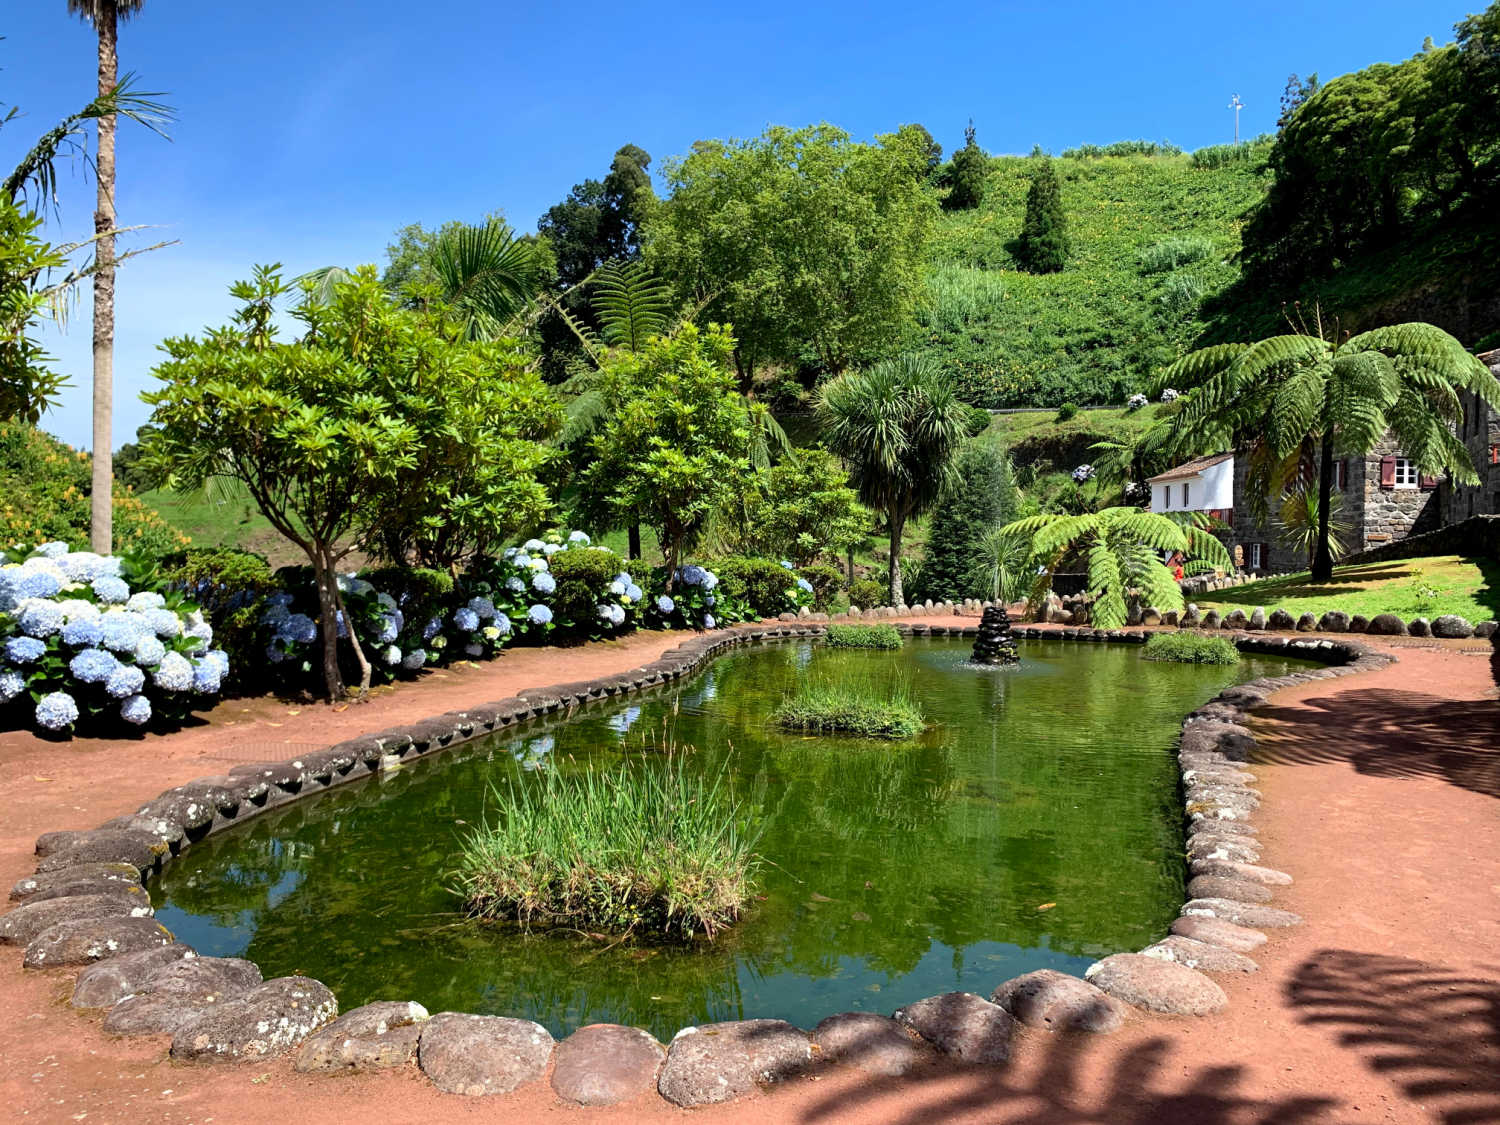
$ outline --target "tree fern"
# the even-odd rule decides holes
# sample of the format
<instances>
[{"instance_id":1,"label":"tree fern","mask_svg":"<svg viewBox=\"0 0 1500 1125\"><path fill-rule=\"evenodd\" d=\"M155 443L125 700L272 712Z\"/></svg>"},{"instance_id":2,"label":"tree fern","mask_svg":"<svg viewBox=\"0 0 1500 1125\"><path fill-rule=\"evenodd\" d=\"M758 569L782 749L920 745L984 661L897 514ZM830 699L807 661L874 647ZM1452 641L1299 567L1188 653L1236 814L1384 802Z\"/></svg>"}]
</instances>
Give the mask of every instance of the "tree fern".
<instances>
[{"instance_id":1,"label":"tree fern","mask_svg":"<svg viewBox=\"0 0 1500 1125\"><path fill-rule=\"evenodd\" d=\"M643 263L620 264L612 263L599 270L593 286L593 308L600 321L602 338L608 345L622 347L631 352L639 352L650 337L666 333L671 322L672 306L669 286L654 276Z\"/></svg>"}]
</instances>

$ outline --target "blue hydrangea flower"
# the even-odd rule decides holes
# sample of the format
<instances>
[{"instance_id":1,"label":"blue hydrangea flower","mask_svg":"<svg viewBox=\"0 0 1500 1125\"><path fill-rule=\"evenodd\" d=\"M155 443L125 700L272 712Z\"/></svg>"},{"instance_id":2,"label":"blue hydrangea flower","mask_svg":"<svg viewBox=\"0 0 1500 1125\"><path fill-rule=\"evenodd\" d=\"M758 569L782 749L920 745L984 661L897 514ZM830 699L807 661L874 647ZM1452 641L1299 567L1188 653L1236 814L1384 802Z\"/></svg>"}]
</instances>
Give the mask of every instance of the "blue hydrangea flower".
<instances>
[{"instance_id":1,"label":"blue hydrangea flower","mask_svg":"<svg viewBox=\"0 0 1500 1125\"><path fill-rule=\"evenodd\" d=\"M294 599L293 595L284 591L277 591L267 596L266 601L269 606L288 607L293 603Z\"/></svg>"},{"instance_id":2,"label":"blue hydrangea flower","mask_svg":"<svg viewBox=\"0 0 1500 1125\"><path fill-rule=\"evenodd\" d=\"M18 623L23 633L36 638L45 638L59 633L65 624L65 615L56 603L39 598L29 598L21 603Z\"/></svg>"},{"instance_id":3,"label":"blue hydrangea flower","mask_svg":"<svg viewBox=\"0 0 1500 1125\"><path fill-rule=\"evenodd\" d=\"M379 592L376 597L377 603L383 608L388 611L396 611L398 607L396 600L389 593L383 592Z\"/></svg>"},{"instance_id":4,"label":"blue hydrangea flower","mask_svg":"<svg viewBox=\"0 0 1500 1125\"><path fill-rule=\"evenodd\" d=\"M358 596L365 596L374 592L374 587L368 582L353 576L341 575L336 578L340 591Z\"/></svg>"},{"instance_id":5,"label":"blue hydrangea flower","mask_svg":"<svg viewBox=\"0 0 1500 1125\"><path fill-rule=\"evenodd\" d=\"M704 629L709 630L716 628L716 622L714 617L710 614L705 614L703 618L703 625Z\"/></svg>"},{"instance_id":6,"label":"blue hydrangea flower","mask_svg":"<svg viewBox=\"0 0 1500 1125\"><path fill-rule=\"evenodd\" d=\"M556 581L552 575L545 571L539 571L533 576L531 584L533 589L540 594L549 595L556 591Z\"/></svg>"},{"instance_id":7,"label":"blue hydrangea flower","mask_svg":"<svg viewBox=\"0 0 1500 1125\"><path fill-rule=\"evenodd\" d=\"M266 646L266 656L269 662L273 664L280 664L287 660L287 655L274 641Z\"/></svg>"},{"instance_id":8,"label":"blue hydrangea flower","mask_svg":"<svg viewBox=\"0 0 1500 1125\"><path fill-rule=\"evenodd\" d=\"M96 596L108 606L117 606L130 600L130 587L122 577L116 577L112 574L102 574L93 581L93 590Z\"/></svg>"},{"instance_id":9,"label":"blue hydrangea flower","mask_svg":"<svg viewBox=\"0 0 1500 1125\"><path fill-rule=\"evenodd\" d=\"M194 668L185 656L175 652L169 652L164 655L153 675L154 684L164 690L181 692L192 690L194 683Z\"/></svg>"},{"instance_id":10,"label":"blue hydrangea flower","mask_svg":"<svg viewBox=\"0 0 1500 1125\"><path fill-rule=\"evenodd\" d=\"M139 693L145 685L145 675L142 669L133 665L119 664L105 682L105 689L111 697L123 699Z\"/></svg>"},{"instance_id":11,"label":"blue hydrangea flower","mask_svg":"<svg viewBox=\"0 0 1500 1125\"><path fill-rule=\"evenodd\" d=\"M194 611L188 615L186 624L183 629L183 635L187 638L201 642L199 648L205 647L213 641L213 627L204 619L200 611Z\"/></svg>"},{"instance_id":12,"label":"blue hydrangea flower","mask_svg":"<svg viewBox=\"0 0 1500 1125\"><path fill-rule=\"evenodd\" d=\"M50 559L58 559L68 554L69 550L68 543L61 541L49 541L36 547L33 553L38 556Z\"/></svg>"},{"instance_id":13,"label":"blue hydrangea flower","mask_svg":"<svg viewBox=\"0 0 1500 1125\"><path fill-rule=\"evenodd\" d=\"M496 607L491 599L481 596L476 596L467 603L467 608L475 613L481 621L487 621L493 619L497 614Z\"/></svg>"},{"instance_id":14,"label":"blue hydrangea flower","mask_svg":"<svg viewBox=\"0 0 1500 1125\"><path fill-rule=\"evenodd\" d=\"M179 636L183 632L182 622L176 613L166 608L158 608L147 611L146 616L152 629L159 637L168 638Z\"/></svg>"},{"instance_id":15,"label":"blue hydrangea flower","mask_svg":"<svg viewBox=\"0 0 1500 1125\"><path fill-rule=\"evenodd\" d=\"M663 594L656 599L657 609L663 614L669 614L675 611L675 602L670 596Z\"/></svg>"},{"instance_id":16,"label":"blue hydrangea flower","mask_svg":"<svg viewBox=\"0 0 1500 1125\"><path fill-rule=\"evenodd\" d=\"M568 536L568 542L574 544L589 545L591 541L590 537L585 533L579 530L573 530Z\"/></svg>"},{"instance_id":17,"label":"blue hydrangea flower","mask_svg":"<svg viewBox=\"0 0 1500 1125\"><path fill-rule=\"evenodd\" d=\"M6 659L13 664L29 664L41 658L46 652L46 643L31 636L16 636L8 639L5 644L4 651Z\"/></svg>"},{"instance_id":18,"label":"blue hydrangea flower","mask_svg":"<svg viewBox=\"0 0 1500 1125\"><path fill-rule=\"evenodd\" d=\"M120 714L122 719L137 726L145 725L151 719L152 711L149 699L145 695L138 694L128 697L121 705Z\"/></svg>"},{"instance_id":19,"label":"blue hydrangea flower","mask_svg":"<svg viewBox=\"0 0 1500 1125\"><path fill-rule=\"evenodd\" d=\"M633 602L639 602L643 596L643 590L636 584L632 583L628 584L624 595Z\"/></svg>"},{"instance_id":20,"label":"blue hydrangea flower","mask_svg":"<svg viewBox=\"0 0 1500 1125\"><path fill-rule=\"evenodd\" d=\"M388 613L382 616L380 629L376 639L382 644L389 644L395 641L399 635L400 626L395 615Z\"/></svg>"},{"instance_id":21,"label":"blue hydrangea flower","mask_svg":"<svg viewBox=\"0 0 1500 1125\"><path fill-rule=\"evenodd\" d=\"M716 574L711 571L704 570L705 577L702 584L705 590L712 590L719 584L719 580Z\"/></svg>"},{"instance_id":22,"label":"blue hydrangea flower","mask_svg":"<svg viewBox=\"0 0 1500 1125\"><path fill-rule=\"evenodd\" d=\"M137 664L147 667L153 667L160 664L167 654L164 644L154 636L145 636L140 639L134 650L134 658Z\"/></svg>"},{"instance_id":23,"label":"blue hydrangea flower","mask_svg":"<svg viewBox=\"0 0 1500 1125\"><path fill-rule=\"evenodd\" d=\"M528 552L541 551L546 545L542 540L533 538L526 541L523 545L523 551Z\"/></svg>"},{"instance_id":24,"label":"blue hydrangea flower","mask_svg":"<svg viewBox=\"0 0 1500 1125\"><path fill-rule=\"evenodd\" d=\"M340 639L346 639L348 636L348 629L344 614L342 610L335 610L335 617L336 636Z\"/></svg>"},{"instance_id":25,"label":"blue hydrangea flower","mask_svg":"<svg viewBox=\"0 0 1500 1125\"><path fill-rule=\"evenodd\" d=\"M701 566L691 565L679 569L678 577L685 585L694 586L699 586L704 583L707 573Z\"/></svg>"},{"instance_id":26,"label":"blue hydrangea flower","mask_svg":"<svg viewBox=\"0 0 1500 1125\"><path fill-rule=\"evenodd\" d=\"M806 578L798 577L796 581L796 586L802 591L810 594L814 592L812 584Z\"/></svg>"},{"instance_id":27,"label":"blue hydrangea flower","mask_svg":"<svg viewBox=\"0 0 1500 1125\"><path fill-rule=\"evenodd\" d=\"M511 560L514 566L519 567L529 567L532 560L530 554L524 551L520 551L513 555Z\"/></svg>"},{"instance_id":28,"label":"blue hydrangea flower","mask_svg":"<svg viewBox=\"0 0 1500 1125\"><path fill-rule=\"evenodd\" d=\"M166 600L162 594L152 591L141 591L131 596L127 602L127 608L139 612L163 608Z\"/></svg>"},{"instance_id":29,"label":"blue hydrangea flower","mask_svg":"<svg viewBox=\"0 0 1500 1125\"><path fill-rule=\"evenodd\" d=\"M26 686L26 680L19 673L12 670L0 671L0 703L8 702L20 695Z\"/></svg>"},{"instance_id":30,"label":"blue hydrangea flower","mask_svg":"<svg viewBox=\"0 0 1500 1125\"><path fill-rule=\"evenodd\" d=\"M480 621L479 615L465 606L457 610L452 617L456 627L465 632L472 632L479 628Z\"/></svg>"},{"instance_id":31,"label":"blue hydrangea flower","mask_svg":"<svg viewBox=\"0 0 1500 1125\"><path fill-rule=\"evenodd\" d=\"M782 559L779 564L781 567L789 571L794 569L793 564L788 560Z\"/></svg>"},{"instance_id":32,"label":"blue hydrangea flower","mask_svg":"<svg viewBox=\"0 0 1500 1125\"><path fill-rule=\"evenodd\" d=\"M627 586L633 583L633 577L627 572L622 572L615 576L615 581L621 582Z\"/></svg>"},{"instance_id":33,"label":"blue hydrangea flower","mask_svg":"<svg viewBox=\"0 0 1500 1125\"><path fill-rule=\"evenodd\" d=\"M289 615L277 630L278 639L301 644L311 644L317 640L318 632L316 622L306 614L296 613Z\"/></svg>"},{"instance_id":34,"label":"blue hydrangea flower","mask_svg":"<svg viewBox=\"0 0 1500 1125\"><path fill-rule=\"evenodd\" d=\"M215 664L219 669L221 678L229 673L230 661L228 653L218 648L207 652L201 658L201 662Z\"/></svg>"},{"instance_id":35,"label":"blue hydrangea flower","mask_svg":"<svg viewBox=\"0 0 1500 1125\"><path fill-rule=\"evenodd\" d=\"M509 635L512 630L512 625L508 616L501 614L496 617L492 624L497 631L499 636L503 637Z\"/></svg>"},{"instance_id":36,"label":"blue hydrangea flower","mask_svg":"<svg viewBox=\"0 0 1500 1125\"><path fill-rule=\"evenodd\" d=\"M512 576L506 580L505 586L508 591L517 594L525 593L526 586L523 580L517 576Z\"/></svg>"},{"instance_id":37,"label":"blue hydrangea flower","mask_svg":"<svg viewBox=\"0 0 1500 1125\"><path fill-rule=\"evenodd\" d=\"M381 657L384 663L389 666L394 666L400 663L402 659L402 652L400 648L393 644L385 648Z\"/></svg>"},{"instance_id":38,"label":"blue hydrangea flower","mask_svg":"<svg viewBox=\"0 0 1500 1125\"><path fill-rule=\"evenodd\" d=\"M58 601L59 608L63 611L66 621L70 623L79 620L97 620L101 615L99 608L94 603L78 598L70 598Z\"/></svg>"},{"instance_id":39,"label":"blue hydrangea flower","mask_svg":"<svg viewBox=\"0 0 1500 1125\"><path fill-rule=\"evenodd\" d=\"M195 666L193 672L192 687L194 691L204 694L216 694L220 691L222 675L219 670L217 664L199 661Z\"/></svg>"},{"instance_id":40,"label":"blue hydrangea flower","mask_svg":"<svg viewBox=\"0 0 1500 1125\"><path fill-rule=\"evenodd\" d=\"M100 645L116 652L134 652L141 640L148 635L144 621L137 615L126 611L102 614L100 621L101 633Z\"/></svg>"},{"instance_id":41,"label":"blue hydrangea flower","mask_svg":"<svg viewBox=\"0 0 1500 1125\"><path fill-rule=\"evenodd\" d=\"M563 549L560 544L548 543L543 546L542 551L545 556L550 556L558 551Z\"/></svg>"},{"instance_id":42,"label":"blue hydrangea flower","mask_svg":"<svg viewBox=\"0 0 1500 1125\"><path fill-rule=\"evenodd\" d=\"M544 605L534 604L528 609L528 618L531 623L538 626L550 624L554 618L551 609Z\"/></svg>"},{"instance_id":43,"label":"blue hydrangea flower","mask_svg":"<svg viewBox=\"0 0 1500 1125\"><path fill-rule=\"evenodd\" d=\"M69 664L69 669L74 678L84 683L101 683L106 681L121 664L111 653L95 648L87 648L73 656Z\"/></svg>"},{"instance_id":44,"label":"blue hydrangea flower","mask_svg":"<svg viewBox=\"0 0 1500 1125\"><path fill-rule=\"evenodd\" d=\"M422 649L418 648L410 651L405 655L401 662L402 667L408 670L418 670L424 666L427 660L427 653Z\"/></svg>"},{"instance_id":45,"label":"blue hydrangea flower","mask_svg":"<svg viewBox=\"0 0 1500 1125\"><path fill-rule=\"evenodd\" d=\"M55 691L44 696L37 702L35 710L35 722L46 730L59 731L72 725L79 718L79 712L76 702L72 696L65 692Z\"/></svg>"},{"instance_id":46,"label":"blue hydrangea flower","mask_svg":"<svg viewBox=\"0 0 1500 1125\"><path fill-rule=\"evenodd\" d=\"M717 601L716 597L712 595L706 595L704 601L706 606L710 608L714 607Z\"/></svg>"},{"instance_id":47,"label":"blue hydrangea flower","mask_svg":"<svg viewBox=\"0 0 1500 1125\"><path fill-rule=\"evenodd\" d=\"M424 641L429 641L438 634L441 628L441 620L437 617L433 617L427 622L422 631L422 637Z\"/></svg>"},{"instance_id":48,"label":"blue hydrangea flower","mask_svg":"<svg viewBox=\"0 0 1500 1125\"><path fill-rule=\"evenodd\" d=\"M67 622L62 631L63 642L74 647L86 648L98 645L102 639L102 623L96 619L85 619Z\"/></svg>"}]
</instances>

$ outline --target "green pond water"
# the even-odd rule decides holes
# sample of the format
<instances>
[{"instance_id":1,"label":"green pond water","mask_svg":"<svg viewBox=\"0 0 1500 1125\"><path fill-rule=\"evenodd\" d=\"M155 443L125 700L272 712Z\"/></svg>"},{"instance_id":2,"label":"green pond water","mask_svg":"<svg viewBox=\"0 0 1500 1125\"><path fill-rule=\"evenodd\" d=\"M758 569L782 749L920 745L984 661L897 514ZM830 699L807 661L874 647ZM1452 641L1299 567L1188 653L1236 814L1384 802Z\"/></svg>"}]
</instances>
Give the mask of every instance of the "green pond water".
<instances>
[{"instance_id":1,"label":"green pond water","mask_svg":"<svg viewBox=\"0 0 1500 1125\"><path fill-rule=\"evenodd\" d=\"M301 971L330 985L345 1010L376 999L418 1000L429 1009L526 1016L561 1035L590 1022L633 1023L666 1038L681 1026L725 1019L780 1017L807 1028L834 1011L886 1012L924 996L960 988L984 994L1010 976L1044 966L1079 973L1098 955L1139 948L1163 935L1183 899L1182 824L1172 748L1182 716L1232 682L1283 673L1297 662L1254 657L1230 668L1144 662L1139 647L1022 640L1020 667L968 668L965 642L913 640L899 653L835 650L806 641L732 651L688 683L581 709L569 718L514 728L397 771L273 811L190 849L151 888L159 919L200 953L253 958L268 977ZM697 748L688 760L715 774L724 769L748 814L764 821L762 896L731 932L698 945L610 944L576 933L531 933L463 920L449 879L463 835L486 816L490 784L543 769L624 768L667 738ZM906 683L934 726L914 743L892 744L784 734L766 717L800 679L843 672L881 684Z\"/></svg>"}]
</instances>

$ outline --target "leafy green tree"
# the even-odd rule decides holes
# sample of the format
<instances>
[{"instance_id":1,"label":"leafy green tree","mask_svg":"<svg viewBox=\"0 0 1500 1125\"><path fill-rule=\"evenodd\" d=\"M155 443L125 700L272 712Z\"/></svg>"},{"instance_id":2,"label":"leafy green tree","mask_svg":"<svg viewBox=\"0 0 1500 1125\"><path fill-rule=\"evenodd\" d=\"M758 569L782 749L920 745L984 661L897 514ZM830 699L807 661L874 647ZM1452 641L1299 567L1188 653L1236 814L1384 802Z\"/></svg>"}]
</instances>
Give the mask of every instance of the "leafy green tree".
<instances>
[{"instance_id":1,"label":"leafy green tree","mask_svg":"<svg viewBox=\"0 0 1500 1125\"><path fill-rule=\"evenodd\" d=\"M936 175L942 163L943 149L926 128L920 124L908 124L899 126L897 134L913 146L916 152L922 156L922 163L919 168L920 174L930 182Z\"/></svg>"},{"instance_id":2,"label":"leafy green tree","mask_svg":"<svg viewBox=\"0 0 1500 1125\"><path fill-rule=\"evenodd\" d=\"M1310 74L1305 80L1294 73L1289 76L1280 101L1280 111L1277 123L1278 132L1284 129L1300 106L1318 90L1320 83L1317 73Z\"/></svg>"},{"instance_id":3,"label":"leafy green tree","mask_svg":"<svg viewBox=\"0 0 1500 1125\"><path fill-rule=\"evenodd\" d=\"M333 286L329 300L318 300L307 290L291 314L306 331L286 343L278 339L274 306L287 292L276 267L258 267L253 282L238 282L230 292L243 303L230 324L199 338L178 338L163 344L168 357L155 371L165 386L143 396L154 409L143 463L175 488L198 487L212 477L226 476L241 482L274 528L303 551L314 572L322 620L323 672L329 698L343 696L335 621L344 608L335 569L358 546L391 541L396 520L408 522L406 543L419 557L453 559L486 543L490 521L545 514L545 495L523 476L539 458L515 449L516 430L528 426L545 433L556 421L525 387L505 388L522 379L504 345L467 342L446 322L394 305L368 265ZM352 630L346 639L361 670L361 693L369 687L370 665ZM542 420L516 423L515 411L537 411ZM467 536L468 548L453 546Z\"/></svg>"},{"instance_id":4,"label":"leafy green tree","mask_svg":"<svg viewBox=\"0 0 1500 1125\"><path fill-rule=\"evenodd\" d=\"M1016 253L1019 264L1026 271L1032 273L1054 273L1062 270L1071 251L1065 212L1062 205L1060 184L1051 158L1043 155L1034 159L1034 165L1026 201L1026 208Z\"/></svg>"},{"instance_id":5,"label":"leafy green tree","mask_svg":"<svg viewBox=\"0 0 1500 1125\"><path fill-rule=\"evenodd\" d=\"M969 442L958 455L952 482L934 510L921 569L921 588L917 595L938 600L956 600L979 595L983 587L984 561L983 538L991 528L1011 522L1019 513L1019 498L1009 457L997 438L980 439Z\"/></svg>"},{"instance_id":6,"label":"leafy green tree","mask_svg":"<svg viewBox=\"0 0 1500 1125\"><path fill-rule=\"evenodd\" d=\"M977 144L976 135L971 119L965 131L965 145L953 154L949 176L950 190L943 203L948 210L965 210L977 208L982 204L985 194L985 181L988 165L988 158Z\"/></svg>"},{"instance_id":7,"label":"leafy green tree","mask_svg":"<svg viewBox=\"0 0 1500 1125\"><path fill-rule=\"evenodd\" d=\"M1223 544L1206 529L1207 518L1191 512L1173 516L1149 513L1133 507L1111 507L1095 513L1033 515L1006 525L998 534L1025 542L1031 559L1039 561L1044 569L1036 594L1045 589L1056 566L1064 557L1077 556L1085 561L1089 593L1093 596L1090 621L1099 628L1118 628L1127 622L1127 594L1135 590L1145 603L1164 610L1181 610L1183 603L1181 590L1162 558L1165 552L1181 552L1187 557L1226 568L1232 565Z\"/></svg>"},{"instance_id":8,"label":"leafy green tree","mask_svg":"<svg viewBox=\"0 0 1500 1125\"><path fill-rule=\"evenodd\" d=\"M651 156L636 145L625 145L616 152L604 181L590 179L573 186L567 198L550 208L538 222L538 231L552 243L556 255L558 281L565 289L582 283L597 269L609 261L629 261L639 257L639 231L655 200L649 173Z\"/></svg>"},{"instance_id":9,"label":"leafy green tree","mask_svg":"<svg viewBox=\"0 0 1500 1125\"><path fill-rule=\"evenodd\" d=\"M795 460L784 460L760 473L758 486L745 494L744 537L748 553L792 561L798 567L809 566L826 554L836 559L866 540L871 522L870 513L860 505L858 496L849 485L849 475L837 459L821 449L804 449Z\"/></svg>"},{"instance_id":10,"label":"leafy green tree","mask_svg":"<svg viewBox=\"0 0 1500 1125\"><path fill-rule=\"evenodd\" d=\"M675 570L694 547L711 517L749 485L749 434L745 425L745 410L729 367L735 343L727 328L712 326L702 332L690 324L671 335L652 337L641 351L611 353L600 370L604 420L591 441L594 460L580 477L585 509L605 524L641 522L655 528L670 572Z\"/></svg>"},{"instance_id":11,"label":"leafy green tree","mask_svg":"<svg viewBox=\"0 0 1500 1125\"><path fill-rule=\"evenodd\" d=\"M866 370L847 373L825 383L817 398L816 415L826 446L850 464L852 482L862 502L885 515L889 534L888 584L892 605L903 604L901 550L906 522L932 508L952 480L957 453L969 435L970 409L958 401L945 374L927 357L909 355L881 362Z\"/></svg>"},{"instance_id":12,"label":"leafy green tree","mask_svg":"<svg viewBox=\"0 0 1500 1125\"><path fill-rule=\"evenodd\" d=\"M734 359L743 389L750 390L757 372L770 363L793 364L807 351L832 373L872 358L891 348L924 291L924 249L934 220L934 203L916 173L928 158L910 134L883 136L875 145L855 143L839 129L823 125L795 130L775 126L751 141L700 141L685 159L669 162L665 171L672 191L646 225L644 255L659 276L673 280L682 304L696 303L714 320L732 324L737 342Z\"/></svg>"},{"instance_id":13,"label":"leafy green tree","mask_svg":"<svg viewBox=\"0 0 1500 1125\"><path fill-rule=\"evenodd\" d=\"M1318 457L1319 530L1311 577L1324 582L1333 575L1329 525L1335 451L1365 455L1389 430L1421 473L1435 475L1447 471L1457 483L1476 484L1479 478L1466 446L1453 433L1464 417L1460 392L1473 392L1492 408L1500 408L1500 382L1452 336L1427 323L1408 323L1379 328L1351 337L1339 335L1335 326L1328 341L1320 318L1313 331L1272 337L1250 344L1217 345L1192 353L1165 369L1157 385L1191 389L1176 420L1185 429L1211 424L1233 435L1237 447L1249 450L1248 492L1258 511L1264 512L1270 498L1292 487L1306 457Z\"/></svg>"}]
</instances>

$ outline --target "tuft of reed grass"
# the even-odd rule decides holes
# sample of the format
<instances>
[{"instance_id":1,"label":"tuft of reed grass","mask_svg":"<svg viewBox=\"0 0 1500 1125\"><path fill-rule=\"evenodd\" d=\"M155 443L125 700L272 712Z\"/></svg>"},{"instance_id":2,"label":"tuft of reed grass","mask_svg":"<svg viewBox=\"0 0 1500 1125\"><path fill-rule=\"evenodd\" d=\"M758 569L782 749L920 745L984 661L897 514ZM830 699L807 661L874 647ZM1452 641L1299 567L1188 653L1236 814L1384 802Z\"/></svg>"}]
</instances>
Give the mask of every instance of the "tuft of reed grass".
<instances>
[{"instance_id":1,"label":"tuft of reed grass","mask_svg":"<svg viewBox=\"0 0 1500 1125\"><path fill-rule=\"evenodd\" d=\"M741 808L732 795L724 771L710 780L686 768L682 753L669 753L663 760L644 760L630 768L565 775L553 770L491 788L495 816L465 839L455 878L471 917L513 920L525 926L567 927L686 940L701 934L710 938L737 920L754 891L760 861L754 852L761 830L742 824Z\"/></svg>"},{"instance_id":2,"label":"tuft of reed grass","mask_svg":"<svg viewBox=\"0 0 1500 1125\"><path fill-rule=\"evenodd\" d=\"M902 647L903 639L899 631L892 625L835 625L828 626L827 641L830 647L894 650Z\"/></svg>"},{"instance_id":3,"label":"tuft of reed grass","mask_svg":"<svg viewBox=\"0 0 1500 1125\"><path fill-rule=\"evenodd\" d=\"M1154 634L1149 638L1145 647L1144 658L1149 660L1218 665L1232 665L1240 662L1240 653L1231 642L1224 638L1179 632Z\"/></svg>"},{"instance_id":4,"label":"tuft of reed grass","mask_svg":"<svg viewBox=\"0 0 1500 1125\"><path fill-rule=\"evenodd\" d=\"M1149 274L1168 271L1210 257L1213 253L1213 245L1208 239L1201 236L1187 236L1164 239L1141 249L1137 255L1141 272Z\"/></svg>"},{"instance_id":5,"label":"tuft of reed grass","mask_svg":"<svg viewBox=\"0 0 1500 1125\"><path fill-rule=\"evenodd\" d=\"M804 684L795 694L786 697L772 718L782 729L807 733L852 735L865 738L900 740L914 737L926 728L925 717L908 690L903 687L890 688L844 682Z\"/></svg>"}]
</instances>

